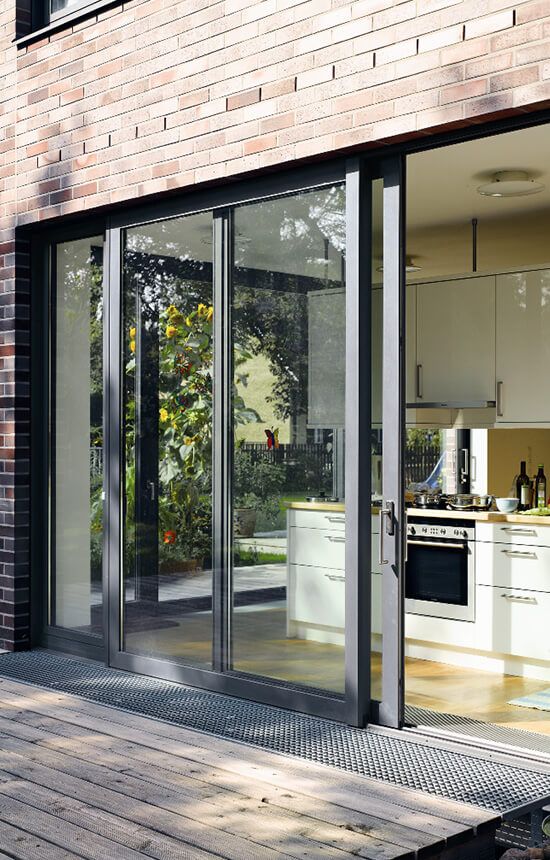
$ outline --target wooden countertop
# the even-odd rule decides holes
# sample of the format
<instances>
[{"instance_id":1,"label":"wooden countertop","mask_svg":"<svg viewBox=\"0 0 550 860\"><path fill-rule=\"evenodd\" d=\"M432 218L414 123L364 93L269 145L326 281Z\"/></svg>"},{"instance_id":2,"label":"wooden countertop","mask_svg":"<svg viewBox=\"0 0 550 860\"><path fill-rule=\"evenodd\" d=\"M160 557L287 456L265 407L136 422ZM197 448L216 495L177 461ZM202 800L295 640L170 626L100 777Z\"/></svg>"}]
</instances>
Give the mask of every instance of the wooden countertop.
<instances>
[{"instance_id":1,"label":"wooden countertop","mask_svg":"<svg viewBox=\"0 0 550 860\"><path fill-rule=\"evenodd\" d=\"M508 523L526 525L541 525L550 526L550 516L528 516L520 514L504 514L497 511L456 511L420 509L408 507L407 514L409 518L418 517L438 518L468 520L493 523ZM334 512L345 512L345 506L343 502L338 503L294 501L285 503L286 508L300 510ZM376 507L371 507L371 515L377 516L380 509Z\"/></svg>"}]
</instances>

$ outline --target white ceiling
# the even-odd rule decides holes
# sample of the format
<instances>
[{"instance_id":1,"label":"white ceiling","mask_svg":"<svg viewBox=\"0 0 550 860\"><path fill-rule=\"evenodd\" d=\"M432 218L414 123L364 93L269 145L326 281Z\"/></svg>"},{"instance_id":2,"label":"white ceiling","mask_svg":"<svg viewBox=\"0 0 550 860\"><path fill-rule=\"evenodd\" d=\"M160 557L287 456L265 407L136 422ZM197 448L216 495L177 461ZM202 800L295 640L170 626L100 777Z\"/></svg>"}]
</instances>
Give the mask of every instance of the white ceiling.
<instances>
[{"instance_id":1,"label":"white ceiling","mask_svg":"<svg viewBox=\"0 0 550 860\"><path fill-rule=\"evenodd\" d=\"M482 221L550 208L550 124L432 150L410 156L407 161L407 224L410 229L469 221L475 217ZM477 191L478 186L489 180L494 173L503 170L525 170L545 185L543 192L527 197L507 198L482 197Z\"/></svg>"}]
</instances>

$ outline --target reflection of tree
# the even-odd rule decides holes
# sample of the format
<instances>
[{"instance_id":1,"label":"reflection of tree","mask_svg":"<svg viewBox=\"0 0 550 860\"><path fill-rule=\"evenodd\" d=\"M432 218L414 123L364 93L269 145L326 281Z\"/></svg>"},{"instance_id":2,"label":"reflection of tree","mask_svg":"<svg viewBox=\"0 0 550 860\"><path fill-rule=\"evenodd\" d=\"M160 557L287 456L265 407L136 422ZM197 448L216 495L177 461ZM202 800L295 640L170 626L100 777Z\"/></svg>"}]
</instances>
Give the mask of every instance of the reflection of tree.
<instances>
[{"instance_id":1,"label":"reflection of tree","mask_svg":"<svg viewBox=\"0 0 550 860\"><path fill-rule=\"evenodd\" d=\"M269 401L273 403L276 415L282 420L295 417L307 409L308 342L307 337L308 316L307 293L318 289L343 287L345 240L344 190L342 186L333 187L266 201L236 210L235 218L235 257L233 314L235 337L254 355L262 354L266 357L275 380Z\"/></svg>"}]
</instances>

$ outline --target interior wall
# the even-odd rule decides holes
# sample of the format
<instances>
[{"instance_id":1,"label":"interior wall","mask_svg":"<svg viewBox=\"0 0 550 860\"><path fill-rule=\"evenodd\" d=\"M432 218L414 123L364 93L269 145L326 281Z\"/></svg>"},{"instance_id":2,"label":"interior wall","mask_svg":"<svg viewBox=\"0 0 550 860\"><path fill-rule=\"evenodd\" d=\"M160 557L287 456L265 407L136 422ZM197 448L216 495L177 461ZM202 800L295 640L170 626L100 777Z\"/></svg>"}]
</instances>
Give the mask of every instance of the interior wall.
<instances>
[{"instance_id":1,"label":"interior wall","mask_svg":"<svg viewBox=\"0 0 550 860\"><path fill-rule=\"evenodd\" d=\"M550 210L525 213L508 218L478 219L477 232L477 272L498 271L520 267L546 266L550 264L550 247L548 241L550 230ZM414 263L422 267L420 272L408 274L407 280L411 282L447 275L467 274L472 272L472 255L473 243L471 221L451 225L445 224L409 230L407 234L407 254L411 256Z\"/></svg>"},{"instance_id":2,"label":"interior wall","mask_svg":"<svg viewBox=\"0 0 550 860\"><path fill-rule=\"evenodd\" d=\"M519 471L521 459L526 461L528 475L532 477L536 473L539 462L544 464L546 474L550 473L550 429L508 429L500 428L488 431L488 440L487 481L488 491L497 496L508 496L515 476Z\"/></svg>"}]
</instances>

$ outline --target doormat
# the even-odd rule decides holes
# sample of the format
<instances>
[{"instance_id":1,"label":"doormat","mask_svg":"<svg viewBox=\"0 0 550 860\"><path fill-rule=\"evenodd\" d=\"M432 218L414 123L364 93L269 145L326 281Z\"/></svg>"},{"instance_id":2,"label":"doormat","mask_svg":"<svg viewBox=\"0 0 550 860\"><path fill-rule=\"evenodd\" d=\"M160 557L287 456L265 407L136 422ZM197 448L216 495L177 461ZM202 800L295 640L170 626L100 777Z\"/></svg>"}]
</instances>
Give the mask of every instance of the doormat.
<instances>
[{"instance_id":1,"label":"doormat","mask_svg":"<svg viewBox=\"0 0 550 860\"><path fill-rule=\"evenodd\" d=\"M547 711L550 711L550 688L515 699L509 701L508 704L528 708Z\"/></svg>"}]
</instances>

